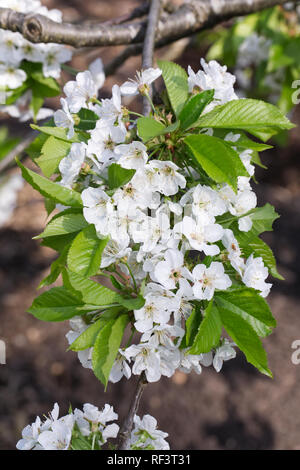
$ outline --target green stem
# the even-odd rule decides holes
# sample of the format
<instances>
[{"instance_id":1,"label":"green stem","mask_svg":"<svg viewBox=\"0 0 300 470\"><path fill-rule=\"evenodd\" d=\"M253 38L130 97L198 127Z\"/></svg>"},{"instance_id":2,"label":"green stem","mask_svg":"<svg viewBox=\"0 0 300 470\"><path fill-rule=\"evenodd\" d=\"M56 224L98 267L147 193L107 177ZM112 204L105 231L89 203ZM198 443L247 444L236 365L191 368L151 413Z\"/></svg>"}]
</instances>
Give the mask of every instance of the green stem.
<instances>
[{"instance_id":1,"label":"green stem","mask_svg":"<svg viewBox=\"0 0 300 470\"><path fill-rule=\"evenodd\" d=\"M145 94L144 95L146 99L147 99L150 104L151 107L154 114L156 114L156 110L153 103L151 98L149 94L147 93Z\"/></svg>"},{"instance_id":2,"label":"green stem","mask_svg":"<svg viewBox=\"0 0 300 470\"><path fill-rule=\"evenodd\" d=\"M140 117L145 117L141 114L136 112L130 111L129 112L130 114Z\"/></svg>"}]
</instances>

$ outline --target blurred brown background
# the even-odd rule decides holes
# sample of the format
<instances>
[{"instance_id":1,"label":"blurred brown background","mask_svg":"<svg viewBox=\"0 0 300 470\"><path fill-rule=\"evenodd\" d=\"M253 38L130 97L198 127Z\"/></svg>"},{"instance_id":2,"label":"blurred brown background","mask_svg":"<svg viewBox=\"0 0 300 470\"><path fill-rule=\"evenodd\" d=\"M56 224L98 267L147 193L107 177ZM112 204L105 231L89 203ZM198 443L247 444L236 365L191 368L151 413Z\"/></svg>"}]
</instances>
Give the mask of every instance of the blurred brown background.
<instances>
[{"instance_id":1,"label":"blurred brown background","mask_svg":"<svg viewBox=\"0 0 300 470\"><path fill-rule=\"evenodd\" d=\"M289 147L276 149L262 155L263 162L269 167L268 171L257 171L259 205L270 202L282 216L275 224L275 230L265 237L277 256L281 274L286 278L286 282L275 282L269 301L279 325L274 334L264 341L269 357L270 367L274 374L274 380L264 377L247 364L242 354L226 364L219 375L212 368L203 370L202 375L177 373L170 379L163 378L159 383L150 384L143 395L139 415L149 413L157 418L160 429L169 433L169 441L172 449L300 449L300 366L291 364L292 341L300 338L300 288L299 284L300 264L299 234L300 230L300 168L299 159L300 141L299 130L291 131ZM41 232L45 223L46 215L41 197L26 184L19 196L18 207L9 223L0 230L0 337L7 343L7 365L0 365L0 449L14 449L22 429L38 415L49 412L56 400L60 405L62 413L66 413L70 402L75 407L81 407L83 403L89 402L101 407L106 403L113 404L120 417L124 418L136 381L136 376L129 381L125 379L115 385L110 384L106 393L91 371L82 368L74 352L66 352L67 342L64 336L69 324L52 324L42 323L25 313L35 296L38 283L47 273L55 254L31 238ZM105 20L127 13L139 1L119 0L104 1L96 0L68 0L64 1L44 0L45 6L63 9L65 21ZM101 96L109 96L112 83L120 84L140 68L140 58L132 58L107 82ZM91 50L75 56L72 65L84 71L86 63L100 55L106 64L121 48ZM176 57L176 61L184 66L190 65L198 69L201 50L191 46ZM162 50L159 55L172 60L180 50L182 43L178 46ZM7 124L14 133L24 133L24 126L2 119L0 125ZM295 109L292 118L293 122L300 123L299 109Z\"/></svg>"}]
</instances>

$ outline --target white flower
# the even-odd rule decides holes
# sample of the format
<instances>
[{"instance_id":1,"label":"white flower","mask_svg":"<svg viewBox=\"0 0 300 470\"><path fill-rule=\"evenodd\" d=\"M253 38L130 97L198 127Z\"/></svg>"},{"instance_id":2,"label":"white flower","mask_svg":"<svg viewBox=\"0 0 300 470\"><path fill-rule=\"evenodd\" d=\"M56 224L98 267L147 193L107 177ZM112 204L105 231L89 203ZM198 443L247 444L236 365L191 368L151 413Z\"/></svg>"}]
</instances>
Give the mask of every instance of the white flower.
<instances>
[{"instance_id":1,"label":"white flower","mask_svg":"<svg viewBox=\"0 0 300 470\"><path fill-rule=\"evenodd\" d=\"M118 162L123 168L130 169L139 169L139 168L143 169L148 159L147 151L146 153L147 148L142 142L134 141L129 144L123 144L119 145L116 149L116 153L120 156Z\"/></svg>"},{"instance_id":2,"label":"white flower","mask_svg":"<svg viewBox=\"0 0 300 470\"><path fill-rule=\"evenodd\" d=\"M201 374L202 370L201 364L202 365L206 367L210 366L212 363L212 354L211 352L203 354L197 355L193 355L186 353L189 351L185 350L181 350L181 360L179 370L186 373L189 373L193 371L197 373L198 375Z\"/></svg>"},{"instance_id":3,"label":"white flower","mask_svg":"<svg viewBox=\"0 0 300 470\"><path fill-rule=\"evenodd\" d=\"M90 223L95 225L96 231L104 237L108 235L108 227L109 217L113 211L113 207L111 199L102 189L89 187L82 192L81 197L84 205L83 214L86 220Z\"/></svg>"},{"instance_id":4,"label":"white flower","mask_svg":"<svg viewBox=\"0 0 300 470\"><path fill-rule=\"evenodd\" d=\"M157 422L155 418L149 415L145 415L141 420L136 414L134 417L134 428L131 434L130 447L136 446L137 448L141 449L150 447L156 450L169 450L169 444L165 440L168 434L157 429ZM142 439L139 438L142 436Z\"/></svg>"},{"instance_id":5,"label":"white flower","mask_svg":"<svg viewBox=\"0 0 300 470\"><path fill-rule=\"evenodd\" d=\"M57 79L60 77L61 69L60 64L70 61L72 57L72 53L71 50L63 46L58 45L54 44L44 44L43 47L44 56L43 65L43 73L45 77L51 77Z\"/></svg>"},{"instance_id":6,"label":"white flower","mask_svg":"<svg viewBox=\"0 0 300 470\"><path fill-rule=\"evenodd\" d=\"M203 251L207 255L213 256L219 254L220 251L218 245L211 245L207 243L213 243L221 239L223 234L223 229L221 225L217 224L204 224L200 222L200 218L197 223L195 220L190 217L184 217L181 224L181 228L182 232L188 240L191 247L192 248L199 251Z\"/></svg>"},{"instance_id":7,"label":"white flower","mask_svg":"<svg viewBox=\"0 0 300 470\"><path fill-rule=\"evenodd\" d=\"M230 211L233 215L240 216L247 213L248 212L256 207L257 203L257 198L254 192L249 190L244 190L246 191L238 192L234 202L233 207Z\"/></svg>"},{"instance_id":8,"label":"white flower","mask_svg":"<svg viewBox=\"0 0 300 470\"><path fill-rule=\"evenodd\" d=\"M116 152L117 144L124 142L126 134L126 130L120 126L116 126L108 121L98 120L95 128L91 132L91 138L88 142L88 146L87 149L88 155L95 155L100 164L105 166L113 162L118 160L119 156Z\"/></svg>"},{"instance_id":9,"label":"white flower","mask_svg":"<svg viewBox=\"0 0 300 470\"><path fill-rule=\"evenodd\" d=\"M131 376L131 370L121 349L119 349L119 351L115 361L110 372L109 379L110 382L115 383L119 382L122 378L124 375L128 380Z\"/></svg>"},{"instance_id":10,"label":"white flower","mask_svg":"<svg viewBox=\"0 0 300 470\"><path fill-rule=\"evenodd\" d=\"M26 80L27 76L26 72L24 70L15 68L13 65L5 64L0 64L0 87L3 88L15 89L20 87L23 83Z\"/></svg>"},{"instance_id":11,"label":"white flower","mask_svg":"<svg viewBox=\"0 0 300 470\"><path fill-rule=\"evenodd\" d=\"M70 321L70 325L71 329L65 335L67 339L69 344L72 344L88 327L84 320L79 316L74 316ZM83 350L77 352L78 358L82 366L86 368L92 369L92 347L87 349Z\"/></svg>"},{"instance_id":12,"label":"white flower","mask_svg":"<svg viewBox=\"0 0 300 470\"><path fill-rule=\"evenodd\" d=\"M153 193L151 189L147 187L144 174L141 170L138 170L130 181L130 182L121 188L117 189L117 190L114 194L113 199L118 208L119 213L124 216L131 215L135 213L137 208L143 210L149 208L156 208L159 203L159 197L158 193Z\"/></svg>"},{"instance_id":13,"label":"white flower","mask_svg":"<svg viewBox=\"0 0 300 470\"><path fill-rule=\"evenodd\" d=\"M57 110L54 114L54 121L56 126L68 129L68 133L67 135L68 139L69 139L73 138L74 134L74 120L69 110L67 101L63 98L61 98L61 102L62 110Z\"/></svg>"},{"instance_id":14,"label":"white flower","mask_svg":"<svg viewBox=\"0 0 300 470\"><path fill-rule=\"evenodd\" d=\"M105 76L103 64L102 59L98 58L89 64L89 70L91 73L96 86L97 91L102 87L105 81Z\"/></svg>"},{"instance_id":15,"label":"white flower","mask_svg":"<svg viewBox=\"0 0 300 470\"><path fill-rule=\"evenodd\" d=\"M134 358L134 364L132 368L132 373L135 375L140 375L144 370L148 382L156 382L160 379L161 375L160 366L160 357L159 353L155 351L151 344L143 343L138 345L132 345L124 351L124 356L128 359Z\"/></svg>"},{"instance_id":16,"label":"white flower","mask_svg":"<svg viewBox=\"0 0 300 470\"><path fill-rule=\"evenodd\" d=\"M134 325L137 330L143 333L153 328L153 323L165 324L169 321L170 317L170 311L168 311L167 298L162 296L156 295L147 294L145 297L145 304L142 308L138 310L134 310L134 314L136 321Z\"/></svg>"},{"instance_id":17,"label":"white flower","mask_svg":"<svg viewBox=\"0 0 300 470\"><path fill-rule=\"evenodd\" d=\"M208 268L203 264L196 265L192 272L194 280L193 292L195 297L198 299L210 300L213 296L215 289L224 290L230 287L232 283L228 275L224 271L224 267L222 263L216 262L212 262L209 268Z\"/></svg>"},{"instance_id":18,"label":"white flower","mask_svg":"<svg viewBox=\"0 0 300 470\"><path fill-rule=\"evenodd\" d=\"M234 91L234 84L236 80L235 76L227 72L227 66L222 66L213 60L207 64L204 59L201 59L201 64L203 68L203 71L199 70L196 74L189 65L188 70L188 76L189 89L191 93L195 89L200 91L207 90L214 90L214 99L205 109L205 113L213 109L216 105L223 104L236 99L237 97Z\"/></svg>"},{"instance_id":19,"label":"white flower","mask_svg":"<svg viewBox=\"0 0 300 470\"><path fill-rule=\"evenodd\" d=\"M60 161L59 165L59 169L62 176L61 185L71 188L73 183L78 176L85 159L86 151L86 144L82 142L80 143L73 143L71 147L70 153Z\"/></svg>"},{"instance_id":20,"label":"white flower","mask_svg":"<svg viewBox=\"0 0 300 470\"><path fill-rule=\"evenodd\" d=\"M171 235L170 224L169 217L165 214L157 211L155 217L145 217L141 223L136 224L135 230L131 232L133 240L137 243L143 243L141 249L145 252L152 252L155 247L159 241L166 243L169 239Z\"/></svg>"},{"instance_id":21,"label":"white flower","mask_svg":"<svg viewBox=\"0 0 300 470\"><path fill-rule=\"evenodd\" d=\"M261 257L255 258L252 253L251 256L247 259L242 279L245 285L260 291L262 296L265 297L269 294L272 284L265 282L269 274L268 270L265 266Z\"/></svg>"},{"instance_id":22,"label":"white flower","mask_svg":"<svg viewBox=\"0 0 300 470\"><path fill-rule=\"evenodd\" d=\"M247 149L245 150L239 154L240 158L246 169L249 175L252 176L254 175L255 169L254 165L251 164L253 154L253 150L249 150Z\"/></svg>"},{"instance_id":23,"label":"white flower","mask_svg":"<svg viewBox=\"0 0 300 470\"><path fill-rule=\"evenodd\" d=\"M178 171L180 169L173 162L167 161L163 161L153 160L149 162L149 168L153 169L155 174L155 178L154 183L158 191L162 193L167 196L173 195L177 193L179 188L185 188L186 184L186 180L184 176Z\"/></svg>"},{"instance_id":24,"label":"white flower","mask_svg":"<svg viewBox=\"0 0 300 470\"><path fill-rule=\"evenodd\" d=\"M22 49L23 43L27 42L20 33L15 33L15 32L0 30L0 57L1 62L8 64L17 68L23 59L24 57Z\"/></svg>"},{"instance_id":25,"label":"white flower","mask_svg":"<svg viewBox=\"0 0 300 470\"><path fill-rule=\"evenodd\" d=\"M219 373L223 365L223 362L232 359L236 357L236 353L235 348L231 347L236 345L234 343L230 343L227 339L225 339L223 345L216 349L216 350L213 361L213 365L216 371Z\"/></svg>"},{"instance_id":26,"label":"white flower","mask_svg":"<svg viewBox=\"0 0 300 470\"><path fill-rule=\"evenodd\" d=\"M25 59L31 62L38 62L42 63L44 59L43 47L39 44L34 44L24 39L21 47L22 53Z\"/></svg>"},{"instance_id":27,"label":"white flower","mask_svg":"<svg viewBox=\"0 0 300 470\"><path fill-rule=\"evenodd\" d=\"M104 268L116 262L121 259L126 257L130 254L131 250L128 246L127 242L123 240L118 241L114 240L109 240L102 254L101 263L101 268Z\"/></svg>"},{"instance_id":28,"label":"white flower","mask_svg":"<svg viewBox=\"0 0 300 470\"><path fill-rule=\"evenodd\" d=\"M264 37L257 34L257 32L253 32L252 34L247 36L245 40L243 41L239 47L238 55L237 60L237 66L242 69L244 69L253 65L257 65L264 61L268 59L270 47L273 41L268 40Z\"/></svg>"},{"instance_id":29,"label":"white flower","mask_svg":"<svg viewBox=\"0 0 300 470\"><path fill-rule=\"evenodd\" d=\"M87 108L90 100L95 97L97 93L97 89L91 73L90 71L84 71L86 72L81 72L76 75L76 81L68 81L64 87L64 92L66 95L69 108L72 113L78 113L81 108Z\"/></svg>"},{"instance_id":30,"label":"white flower","mask_svg":"<svg viewBox=\"0 0 300 470\"><path fill-rule=\"evenodd\" d=\"M148 342L153 345L154 348L156 348L160 345L164 346L164 347L169 349L173 349L178 347L183 336L184 336L185 330L177 325L162 324L164 325L156 325L152 328L143 333L141 338L141 342ZM180 340L175 344L173 338L177 338Z\"/></svg>"},{"instance_id":31,"label":"white flower","mask_svg":"<svg viewBox=\"0 0 300 470\"><path fill-rule=\"evenodd\" d=\"M161 346L159 346L158 351L158 352L160 356L160 369L161 375L165 376L169 378L173 375L180 364L180 352L178 348L174 348L174 347L171 349L167 347Z\"/></svg>"},{"instance_id":32,"label":"white flower","mask_svg":"<svg viewBox=\"0 0 300 470\"><path fill-rule=\"evenodd\" d=\"M126 129L124 124L122 121L123 116L123 112L121 100L121 94L120 89L118 85L114 85L112 89L112 99L103 99L101 102L101 106L98 105L96 108L98 114L100 118L100 126L101 124L101 120L104 120L112 126L112 136L113 134L113 127L116 127L116 123L126 135Z\"/></svg>"},{"instance_id":33,"label":"white flower","mask_svg":"<svg viewBox=\"0 0 300 470\"><path fill-rule=\"evenodd\" d=\"M112 406L105 404L104 410L100 410L95 406L86 402L83 406L83 411L76 409L74 411L74 416L77 424L81 432L85 436L89 436L91 432L100 432L102 436L100 443L105 443L107 439L113 437L114 439L117 435L119 430L119 426L115 423L107 425L107 423L118 419L118 415L114 411Z\"/></svg>"},{"instance_id":34,"label":"white flower","mask_svg":"<svg viewBox=\"0 0 300 470\"><path fill-rule=\"evenodd\" d=\"M154 69L155 68L150 68L141 72L137 72L135 80L126 81L121 87L121 91L122 95L128 96L132 95L136 95L139 93L143 94L148 94L150 86L163 72L158 68Z\"/></svg>"},{"instance_id":35,"label":"white flower","mask_svg":"<svg viewBox=\"0 0 300 470\"><path fill-rule=\"evenodd\" d=\"M63 421L53 421L51 430L44 431L38 436L38 441L42 446L46 450L67 450L70 445L74 423L74 419L73 415L69 415L64 417Z\"/></svg>"},{"instance_id":36,"label":"white flower","mask_svg":"<svg viewBox=\"0 0 300 470\"><path fill-rule=\"evenodd\" d=\"M233 267L238 271L240 275L242 274L242 270L244 266L244 260L243 260L241 251L238 243L231 229L224 229L224 231L222 239L222 243L227 250L228 252L228 258L230 261Z\"/></svg>"},{"instance_id":37,"label":"white flower","mask_svg":"<svg viewBox=\"0 0 300 470\"><path fill-rule=\"evenodd\" d=\"M37 417L34 423L25 427L22 432L22 439L21 439L17 442L16 446L18 450L33 450L31 449L37 450L42 448L38 442L38 438L40 433L43 429L43 424L40 419L41 418Z\"/></svg>"},{"instance_id":38,"label":"white flower","mask_svg":"<svg viewBox=\"0 0 300 470\"><path fill-rule=\"evenodd\" d=\"M188 269L184 265L184 257L182 253L178 250L168 249L164 255L164 261L160 261L156 266L154 272L155 280L161 284L167 289L175 289L178 283L180 284L182 278L191 279L191 275Z\"/></svg>"},{"instance_id":39,"label":"white flower","mask_svg":"<svg viewBox=\"0 0 300 470\"><path fill-rule=\"evenodd\" d=\"M226 204L224 202L217 192L207 186L197 185L192 194L192 209L195 216L200 218L210 216L212 224L214 221L214 217L224 214L227 210ZM185 206L185 201L182 197L183 202L180 202Z\"/></svg>"}]
</instances>

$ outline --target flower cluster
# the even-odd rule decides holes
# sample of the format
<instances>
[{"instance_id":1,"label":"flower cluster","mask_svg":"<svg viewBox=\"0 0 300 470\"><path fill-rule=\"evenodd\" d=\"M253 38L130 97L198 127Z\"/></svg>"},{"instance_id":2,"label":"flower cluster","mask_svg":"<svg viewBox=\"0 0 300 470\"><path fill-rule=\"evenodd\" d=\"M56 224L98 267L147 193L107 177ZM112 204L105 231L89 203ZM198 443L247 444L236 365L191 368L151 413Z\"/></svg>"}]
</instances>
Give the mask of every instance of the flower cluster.
<instances>
[{"instance_id":1,"label":"flower cluster","mask_svg":"<svg viewBox=\"0 0 300 470\"><path fill-rule=\"evenodd\" d=\"M0 111L5 112L14 117L21 119L22 121L30 119L34 116L34 112L29 107L34 93L36 94L43 87L42 93L47 93L44 87L50 84L38 78L41 76L45 79L50 78L55 80L60 78L61 70L61 64L70 61L72 54L70 49L61 45L49 43L34 44L25 39L20 33L2 30L0 32L0 90L5 91L6 105L1 107ZM56 22L62 22L62 13L55 9L49 10L38 0L1 0L1 7L12 9L25 14L31 13L43 15ZM44 119L52 114L52 110L45 108L41 108L36 119ZM35 81L39 82L40 86L35 86Z\"/></svg>"},{"instance_id":2,"label":"flower cluster","mask_svg":"<svg viewBox=\"0 0 300 470\"><path fill-rule=\"evenodd\" d=\"M244 96L249 92L251 92L251 88L253 85L253 70L267 63L269 59L271 50L272 40L253 31L241 44L238 51L236 67L234 72L237 78L237 83L239 87L239 95ZM277 102L282 90L282 82L284 78L284 72L281 68L271 73L265 73L262 83L263 87L268 90L268 100L275 103Z\"/></svg>"},{"instance_id":3,"label":"flower cluster","mask_svg":"<svg viewBox=\"0 0 300 470\"><path fill-rule=\"evenodd\" d=\"M83 213L87 222L94 225L99 238L109 238L103 253L100 268L104 275L116 273L137 294L143 285L144 306L134 311L133 329L140 334L140 342L120 350L110 374L110 381L115 382L144 371L149 382L158 381L162 375L171 377L176 370L201 372L201 366L214 365L217 372L221 369L223 361L235 357L234 345L223 339L213 351L198 355L188 355L180 346L185 333L185 324L197 304L201 308L212 299L216 290L225 291L238 283L260 291L263 297L268 295L272 284L266 282L269 273L262 259L252 254L246 259L233 232L222 223L222 216L233 217L237 222L239 231L246 234L252 227L251 211L256 207L257 199L250 183L254 171L252 150L238 148L239 134L227 133L224 138L238 153L248 176L239 176L236 193L228 184L213 184L203 181L200 172L188 165L183 167L171 160L173 155L170 150L163 154L141 142L129 119L130 111L122 105L122 95L143 92L161 73L159 69L150 69L138 76L136 81L127 82L120 87L114 85L111 98L94 103L95 87L90 72L79 73L75 82L69 82L65 87L66 98L62 98L63 109L56 112L54 117L56 125L67 129L69 139L74 136L75 114L83 107L96 114L95 128L89 132L87 140L72 144L70 153L60 161L61 184L66 187L80 189L84 207ZM219 104L238 99L233 90L235 78L214 60L208 64L202 61L204 71L193 72L190 67L188 82L191 93L214 89L214 99L209 105L210 111ZM71 345L89 326L81 316L71 319L71 330L66 336ZM113 191L108 182L111 165L116 165L131 176ZM92 347L77 353L84 367L92 367ZM212 128L203 132L213 136Z\"/></svg>"},{"instance_id":4,"label":"flower cluster","mask_svg":"<svg viewBox=\"0 0 300 470\"><path fill-rule=\"evenodd\" d=\"M87 403L83 405L83 410L76 409L65 416L59 418L59 407L56 402L53 409L43 421L40 417L36 418L35 422L25 427L22 432L22 439L19 440L16 447L20 450L77 450L81 449L90 450L99 450L111 439L117 438L119 431L119 426L112 422L118 420L118 414L115 413L112 406L105 404L104 408L100 410L94 405ZM168 450L169 446L165 439L169 435L157 429L157 421L151 415L145 415L142 419L135 415L134 418L134 427L131 433L130 439L129 448L133 450L142 450L146 449L161 450Z\"/></svg>"}]
</instances>

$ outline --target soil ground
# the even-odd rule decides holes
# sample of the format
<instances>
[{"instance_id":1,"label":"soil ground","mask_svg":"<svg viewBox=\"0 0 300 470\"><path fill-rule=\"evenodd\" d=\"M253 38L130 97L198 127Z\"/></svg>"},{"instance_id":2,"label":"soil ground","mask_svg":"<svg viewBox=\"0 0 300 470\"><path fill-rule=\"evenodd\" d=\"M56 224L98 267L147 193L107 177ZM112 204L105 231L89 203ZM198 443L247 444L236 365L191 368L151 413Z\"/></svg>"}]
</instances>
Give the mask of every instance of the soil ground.
<instances>
[{"instance_id":1,"label":"soil ground","mask_svg":"<svg viewBox=\"0 0 300 470\"><path fill-rule=\"evenodd\" d=\"M265 237L278 258L279 270L285 278L285 282L275 282L269 301L279 325L273 334L264 341L269 357L270 366L274 374L273 380L264 377L247 364L242 354L226 364L218 375L213 369L204 369L201 375L176 373L173 377L148 386L141 401L140 415L149 413L158 419L159 428L169 433L169 441L172 449L300 449L300 367L291 362L292 342L300 338L299 291L300 263L299 235L300 231L300 169L299 160L300 142L298 130L293 130L288 147L269 151L263 155L263 160L270 170L257 172L259 205L269 202L274 204L281 217L275 224L275 230ZM75 407L82 407L82 403L89 402L101 407L106 403L113 404L122 419L126 413L128 398L135 388L136 378L109 386L106 394L91 371L83 369L74 352L66 352L67 344L64 336L68 328L68 324L48 324L37 321L25 312L35 297L38 284L47 273L54 256L53 252L40 246L32 237L41 232L45 223L45 212L42 199L26 184L19 196L18 207L9 223L0 230L0 336L7 342L7 364L0 366L0 449L14 449L23 427L32 421L35 416L48 412L56 401L60 404L62 413L66 413L70 403ZM66 19L74 21L84 18L105 20L125 13L137 2L123 1L44 1L49 6L63 8ZM141 66L137 58L129 60L113 79L120 84ZM183 65L199 63L199 52L195 48L177 59ZM86 58L78 55L72 63L76 67L83 70ZM108 49L99 51L106 63L115 52ZM298 109L293 114L293 122L300 122ZM95 57L99 52L92 51L88 55ZM108 94L112 79L104 91ZM23 132L12 123L12 129Z\"/></svg>"}]
</instances>

